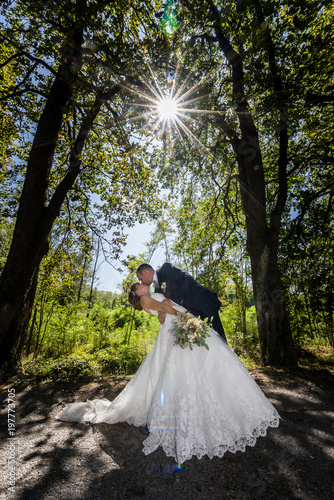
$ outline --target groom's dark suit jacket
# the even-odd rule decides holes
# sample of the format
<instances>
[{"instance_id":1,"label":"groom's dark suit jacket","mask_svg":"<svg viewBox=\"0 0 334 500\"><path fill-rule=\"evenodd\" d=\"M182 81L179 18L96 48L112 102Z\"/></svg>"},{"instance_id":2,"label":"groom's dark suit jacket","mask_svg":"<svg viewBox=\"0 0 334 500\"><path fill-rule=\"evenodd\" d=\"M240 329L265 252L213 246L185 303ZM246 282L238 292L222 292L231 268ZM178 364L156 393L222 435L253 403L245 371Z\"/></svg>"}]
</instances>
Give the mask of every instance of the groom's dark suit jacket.
<instances>
[{"instance_id":1,"label":"groom's dark suit jacket","mask_svg":"<svg viewBox=\"0 0 334 500\"><path fill-rule=\"evenodd\" d=\"M197 317L199 316L203 319L208 318L214 328L226 342L225 333L218 314L221 304L216 294L212 292L207 288L196 282L189 273L174 265L169 263L164 263L160 270L157 271L157 276L160 287L155 289L156 292L162 293L176 303L184 307ZM167 285L164 292L163 288L163 284Z\"/></svg>"}]
</instances>

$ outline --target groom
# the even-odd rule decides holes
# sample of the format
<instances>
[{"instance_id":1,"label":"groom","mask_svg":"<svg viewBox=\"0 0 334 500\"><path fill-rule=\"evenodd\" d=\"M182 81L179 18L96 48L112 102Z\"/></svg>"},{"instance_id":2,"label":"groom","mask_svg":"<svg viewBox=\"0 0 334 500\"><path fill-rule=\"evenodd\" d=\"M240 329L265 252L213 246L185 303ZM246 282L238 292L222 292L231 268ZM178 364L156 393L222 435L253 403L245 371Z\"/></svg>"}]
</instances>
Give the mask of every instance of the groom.
<instances>
[{"instance_id":1,"label":"groom","mask_svg":"<svg viewBox=\"0 0 334 500\"><path fill-rule=\"evenodd\" d=\"M144 284L149 285L153 282L155 286L155 292L162 293L167 298L189 310L193 315L202 319L208 318L214 329L226 342L226 338L222 324L219 315L219 311L221 304L216 294L212 292L201 284L197 283L189 273L170 263L164 263L160 270L156 271L148 264L141 264L137 270L137 278Z\"/></svg>"}]
</instances>

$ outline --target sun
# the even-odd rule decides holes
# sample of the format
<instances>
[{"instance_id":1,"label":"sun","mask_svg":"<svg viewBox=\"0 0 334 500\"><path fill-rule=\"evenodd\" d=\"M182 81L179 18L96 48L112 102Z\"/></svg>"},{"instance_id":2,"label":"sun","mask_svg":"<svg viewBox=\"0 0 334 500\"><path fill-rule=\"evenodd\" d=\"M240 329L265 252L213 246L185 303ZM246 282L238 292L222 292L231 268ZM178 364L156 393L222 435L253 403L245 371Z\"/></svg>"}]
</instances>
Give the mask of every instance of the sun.
<instances>
[{"instance_id":1,"label":"sun","mask_svg":"<svg viewBox=\"0 0 334 500\"><path fill-rule=\"evenodd\" d=\"M205 99L209 98L210 94L203 93L201 89L205 81L216 77L217 71L217 66L207 75L193 84L192 80L195 74L193 67L182 80L182 84L178 84L178 74L180 70L179 64L175 70L175 74L168 73L167 84L160 83L151 66L150 61L145 60L151 76L148 78L138 73L139 80L142 88L123 82L117 84L137 96L118 123L140 120L144 122L141 129L149 131L159 140L171 134L175 131L183 141L187 140L209 154L212 152L201 141L197 134L193 133L191 125L195 123L200 124L204 116L221 116L226 114L226 110L198 108L198 104ZM136 109L141 110L137 114Z\"/></svg>"},{"instance_id":2,"label":"sun","mask_svg":"<svg viewBox=\"0 0 334 500\"><path fill-rule=\"evenodd\" d=\"M157 111L161 118L166 119L175 119L176 115L177 115L178 109L176 101L171 98L166 98L160 100L157 105Z\"/></svg>"}]
</instances>

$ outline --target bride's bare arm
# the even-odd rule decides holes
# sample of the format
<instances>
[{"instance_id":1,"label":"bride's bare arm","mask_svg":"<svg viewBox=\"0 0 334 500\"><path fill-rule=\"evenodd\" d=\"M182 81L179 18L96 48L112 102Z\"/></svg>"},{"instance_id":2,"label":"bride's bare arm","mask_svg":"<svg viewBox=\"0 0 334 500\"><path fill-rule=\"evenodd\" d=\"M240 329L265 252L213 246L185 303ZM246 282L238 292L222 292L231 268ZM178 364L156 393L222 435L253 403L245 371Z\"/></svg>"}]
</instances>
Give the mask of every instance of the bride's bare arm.
<instances>
[{"instance_id":1,"label":"bride's bare arm","mask_svg":"<svg viewBox=\"0 0 334 500\"><path fill-rule=\"evenodd\" d=\"M170 304L168 305L173 306L173 302L169 299L165 298L162 302L163 303Z\"/></svg>"},{"instance_id":2,"label":"bride's bare arm","mask_svg":"<svg viewBox=\"0 0 334 500\"><path fill-rule=\"evenodd\" d=\"M165 301L161 302L158 301L154 299L148 295L144 295L140 297L140 304L144 310L148 311L150 309L155 310L159 312L162 312L171 314L176 315L177 311L166 302Z\"/></svg>"},{"instance_id":3,"label":"bride's bare arm","mask_svg":"<svg viewBox=\"0 0 334 500\"><path fill-rule=\"evenodd\" d=\"M163 324L165 320L166 314L165 312L161 311L158 314L158 318L160 323ZM166 298L162 301L162 303L166 303L170 305L171 306L173 306L173 304L171 300Z\"/></svg>"}]
</instances>

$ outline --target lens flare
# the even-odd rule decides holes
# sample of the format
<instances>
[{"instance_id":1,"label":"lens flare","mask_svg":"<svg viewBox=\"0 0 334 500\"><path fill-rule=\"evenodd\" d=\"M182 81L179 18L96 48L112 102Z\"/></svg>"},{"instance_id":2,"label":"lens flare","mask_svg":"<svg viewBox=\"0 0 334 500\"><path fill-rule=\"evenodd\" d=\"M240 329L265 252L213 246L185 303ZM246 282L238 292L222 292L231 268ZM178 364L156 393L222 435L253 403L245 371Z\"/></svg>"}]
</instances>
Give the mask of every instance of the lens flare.
<instances>
[{"instance_id":1,"label":"lens flare","mask_svg":"<svg viewBox=\"0 0 334 500\"><path fill-rule=\"evenodd\" d=\"M144 51L145 61L149 74L145 76L138 72L138 80L142 82L140 86L126 82L117 82L118 85L134 95L135 100L130 103L131 109L138 109L137 113L126 113L118 119L118 124L137 121L142 123L138 130L148 132L159 141L164 140L175 132L180 138L184 144L191 144L203 151L207 155L213 156L211 149L201 141L201 138L192 126L201 125L203 120L210 117L211 122L214 127L216 119L222 120L229 110L225 107L214 109L211 104L207 109L202 107L203 103L210 99L211 94L202 92L208 80L217 79L217 72L226 70L216 66L207 74L196 81L196 70L199 63L195 61L193 66L185 76L179 77L182 72L181 63L177 63L173 71L167 73L167 82L161 84L157 75L153 70L148 56Z\"/></svg>"},{"instance_id":2,"label":"lens flare","mask_svg":"<svg viewBox=\"0 0 334 500\"><path fill-rule=\"evenodd\" d=\"M157 110L160 116L165 119L171 119L175 118L178 110L177 103L172 99L168 98L166 99L161 99L157 105Z\"/></svg>"}]
</instances>

